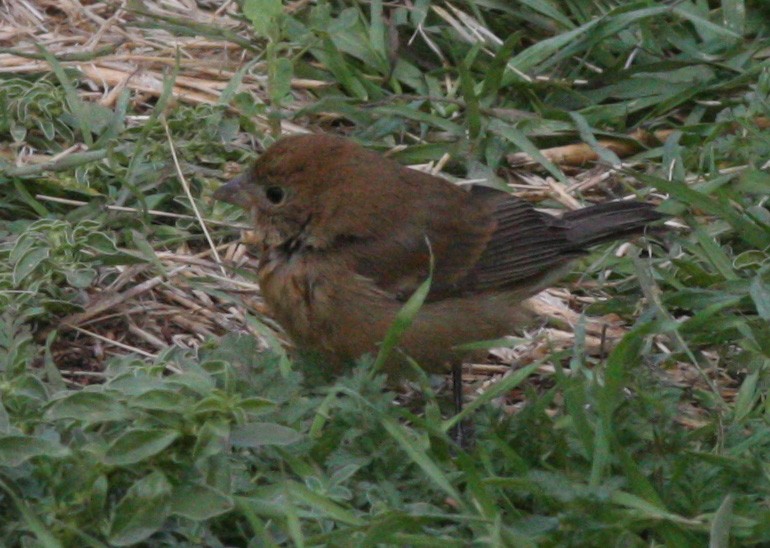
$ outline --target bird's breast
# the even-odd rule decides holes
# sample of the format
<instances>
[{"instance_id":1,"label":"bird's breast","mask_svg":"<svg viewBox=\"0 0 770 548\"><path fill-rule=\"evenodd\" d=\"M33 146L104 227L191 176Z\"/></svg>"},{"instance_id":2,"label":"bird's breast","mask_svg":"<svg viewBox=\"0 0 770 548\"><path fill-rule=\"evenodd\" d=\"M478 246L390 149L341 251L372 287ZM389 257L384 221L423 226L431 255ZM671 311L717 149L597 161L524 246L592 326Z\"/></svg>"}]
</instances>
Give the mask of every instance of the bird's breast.
<instances>
[{"instance_id":1,"label":"bird's breast","mask_svg":"<svg viewBox=\"0 0 770 548\"><path fill-rule=\"evenodd\" d=\"M324 284L322 279L323 273L306 257L294 254L289 255L273 250L267 252L261 261L258 274L263 297L275 318L295 341L301 345L308 344L313 340L315 333L320 330L318 308L324 306Z\"/></svg>"},{"instance_id":2,"label":"bird's breast","mask_svg":"<svg viewBox=\"0 0 770 548\"><path fill-rule=\"evenodd\" d=\"M320 352L337 363L356 358L367 352L376 351L377 346L401 305L389 295L379 290L371 280L355 273L348 262L341 258L319 253L300 253L286 254L278 250L269 250L262 255L258 275L263 296L272 314L299 347Z\"/></svg>"}]
</instances>

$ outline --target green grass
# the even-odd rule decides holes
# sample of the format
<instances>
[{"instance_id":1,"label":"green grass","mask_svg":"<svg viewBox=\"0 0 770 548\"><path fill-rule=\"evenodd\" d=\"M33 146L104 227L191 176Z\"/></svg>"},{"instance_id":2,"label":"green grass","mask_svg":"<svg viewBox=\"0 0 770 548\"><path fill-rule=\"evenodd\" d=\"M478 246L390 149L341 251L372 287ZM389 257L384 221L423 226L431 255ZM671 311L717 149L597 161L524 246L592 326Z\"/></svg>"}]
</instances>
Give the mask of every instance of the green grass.
<instances>
[{"instance_id":1,"label":"green grass","mask_svg":"<svg viewBox=\"0 0 770 548\"><path fill-rule=\"evenodd\" d=\"M47 74L0 74L0 143L0 217L0 543L9 546L202 545L253 546L486 545L513 546L740 546L770 544L770 257L769 177L770 135L760 121L770 116L767 7L751 1L613 2L415 2L411 10L385 3L317 2L289 15L270 0L245 0L249 36L187 19L130 11L129 29L166 29L178 36L202 36L246 49L245 61L216 104L193 106L171 100L178 69L168 71L161 96L136 103L129 87L109 109L94 101L75 66L54 51L31 49L26 53L51 62ZM666 197L662 208L687 223L689 230L673 231L639 258L597 253L568 281L597 280L606 299L588 307L587 315L618 314L629 324L629 333L604 360L581 351L582 326L576 327L576 347L544 358L556 371L544 379L535 365L512 374L465 411L477 434L474 448L458 450L446 435L452 421L448 403L423 379L424 397L401 407L367 361L337 380L290 362L263 320L252 314L245 323L274 342L267 351L250 335L213 336L194 349L172 344L148 357L122 352L96 359L95 341L58 324L121 278L118 269L140 269L146 279L170 274L159 253L184 247L206 250L204 235L196 221L152 216L147 210L193 215L172 160L165 124L198 207L210 219L237 220L239 212L208 199L230 165L254 158L250 137L268 145L283 119L318 130L348 134L376 150L406 144L394 157L408 163L435 161L450 152L449 174L468 177L510 176L506 154L533 152L541 174L569 183L569 177L537 151L551 146L625 136L637 128L677 130L663 143L643 148L603 184L576 196L589 200L631 194ZM216 280L192 276L186 286L233 307L242 303ZM15 165L15 156L23 147L51 157L81 142L89 147L48 163ZM237 87L247 71L265 76L265 89L256 96ZM499 41L476 42L453 5ZM486 400L515 393L522 404L513 415ZM87 202L77 207L41 199L38 194ZM389 48L389 27L402 38L398 53ZM232 238L233 230L213 227L216 241ZM292 77L317 81L307 89L292 87ZM616 155L600 148L601 162L616 165ZM102 329L126 330L119 317ZM106 205L136 208L138 213L114 212Z\"/></svg>"}]
</instances>

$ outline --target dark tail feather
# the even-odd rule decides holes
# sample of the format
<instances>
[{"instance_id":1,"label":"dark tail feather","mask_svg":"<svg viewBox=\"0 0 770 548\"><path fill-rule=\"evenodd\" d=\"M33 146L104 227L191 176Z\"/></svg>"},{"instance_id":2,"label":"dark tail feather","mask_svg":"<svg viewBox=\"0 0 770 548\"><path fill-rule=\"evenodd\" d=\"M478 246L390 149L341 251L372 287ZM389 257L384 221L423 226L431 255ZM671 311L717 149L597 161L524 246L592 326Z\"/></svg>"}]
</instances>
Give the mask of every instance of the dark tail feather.
<instances>
[{"instance_id":1,"label":"dark tail feather","mask_svg":"<svg viewBox=\"0 0 770 548\"><path fill-rule=\"evenodd\" d=\"M657 212L652 204L633 201L615 201L584 208L566 213L562 216L562 220L568 227L568 238L580 248L589 247L604 242L610 241L645 232L649 224L662 219L666 216Z\"/></svg>"}]
</instances>

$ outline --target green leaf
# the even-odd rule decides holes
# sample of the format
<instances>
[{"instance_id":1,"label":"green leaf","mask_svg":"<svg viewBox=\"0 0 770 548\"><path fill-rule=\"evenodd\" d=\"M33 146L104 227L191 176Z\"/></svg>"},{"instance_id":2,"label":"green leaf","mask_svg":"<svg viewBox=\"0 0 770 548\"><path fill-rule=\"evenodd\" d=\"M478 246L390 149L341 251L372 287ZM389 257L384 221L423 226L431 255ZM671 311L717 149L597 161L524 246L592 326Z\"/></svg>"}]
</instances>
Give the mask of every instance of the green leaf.
<instances>
[{"instance_id":1,"label":"green leaf","mask_svg":"<svg viewBox=\"0 0 770 548\"><path fill-rule=\"evenodd\" d=\"M385 22L383 16L383 7L382 0L372 0L370 4L370 23L368 35L369 43L374 51L384 58L387 54L385 42L386 33Z\"/></svg>"},{"instance_id":2,"label":"green leaf","mask_svg":"<svg viewBox=\"0 0 770 548\"><path fill-rule=\"evenodd\" d=\"M275 105L280 105L285 97L291 92L291 84L293 76L293 65L290 59L283 57L279 57L270 67L270 94L271 102Z\"/></svg>"},{"instance_id":3,"label":"green leaf","mask_svg":"<svg viewBox=\"0 0 770 548\"><path fill-rule=\"evenodd\" d=\"M302 439L302 435L295 430L278 424L270 423L257 422L240 425L233 428L230 440L233 446L237 447L252 448L264 446L282 446L294 443Z\"/></svg>"},{"instance_id":4,"label":"green leaf","mask_svg":"<svg viewBox=\"0 0 770 548\"><path fill-rule=\"evenodd\" d=\"M240 403L240 408L251 415L261 415L269 412L275 409L276 403L270 399L259 397L252 397L250 398L244 398Z\"/></svg>"},{"instance_id":5,"label":"green leaf","mask_svg":"<svg viewBox=\"0 0 770 548\"><path fill-rule=\"evenodd\" d=\"M696 207L721 218L731 224L735 229L739 237L752 246L763 249L770 245L770 235L754 223L748 220L725 203L717 200L708 195L693 189L679 181L669 181L665 179L641 173L635 173L634 176L648 185L669 193L675 198L692 207Z\"/></svg>"},{"instance_id":6,"label":"green leaf","mask_svg":"<svg viewBox=\"0 0 770 548\"><path fill-rule=\"evenodd\" d=\"M13 277L13 284L17 287L33 272L38 268L42 262L49 258L50 254L50 249L46 247L34 247L25 253L14 266Z\"/></svg>"},{"instance_id":7,"label":"green leaf","mask_svg":"<svg viewBox=\"0 0 770 548\"><path fill-rule=\"evenodd\" d=\"M82 103L80 113L87 118L86 124L92 133L99 135L112 123L113 113L110 109L96 102L87 101Z\"/></svg>"},{"instance_id":8,"label":"green leaf","mask_svg":"<svg viewBox=\"0 0 770 548\"><path fill-rule=\"evenodd\" d=\"M93 269L85 268L74 270L69 270L65 271L65 276L69 285L75 288L83 289L89 287L93 282L97 275L97 272Z\"/></svg>"},{"instance_id":9,"label":"green leaf","mask_svg":"<svg viewBox=\"0 0 770 548\"><path fill-rule=\"evenodd\" d=\"M346 60L333 41L325 36L322 40L323 49L314 49L312 50L318 58L334 76L335 80L343 87L348 94L358 99L363 100L368 99L368 93L366 88L359 79L359 71L352 66L348 64Z\"/></svg>"},{"instance_id":10,"label":"green leaf","mask_svg":"<svg viewBox=\"0 0 770 548\"><path fill-rule=\"evenodd\" d=\"M471 342L453 346L454 349L465 352L469 351L488 350L498 348L512 348L516 346L530 342L530 340L526 338L508 336L495 339Z\"/></svg>"},{"instance_id":11,"label":"green leaf","mask_svg":"<svg viewBox=\"0 0 770 548\"><path fill-rule=\"evenodd\" d=\"M463 505L464 503L462 496L455 488L445 474L438 466L434 460L426 454L425 450L408 429L387 416L382 416L380 419L387 432L396 440L412 461L420 467L429 479L459 504Z\"/></svg>"},{"instance_id":12,"label":"green leaf","mask_svg":"<svg viewBox=\"0 0 770 548\"><path fill-rule=\"evenodd\" d=\"M599 42L607 36L616 36L621 30L634 23L666 13L671 9L667 6L663 6L643 9L633 9L644 5L644 3L636 2L616 8L615 12L601 18L593 18L588 22L575 29L535 43L512 59L510 64L523 72L527 72L538 65L542 65L548 60L552 62L571 57L579 51Z\"/></svg>"},{"instance_id":13,"label":"green leaf","mask_svg":"<svg viewBox=\"0 0 770 548\"><path fill-rule=\"evenodd\" d=\"M746 6L744 0L721 0L723 20L726 28L742 36L745 31L746 15Z\"/></svg>"},{"instance_id":14,"label":"green leaf","mask_svg":"<svg viewBox=\"0 0 770 548\"><path fill-rule=\"evenodd\" d=\"M478 97L475 90L475 83L471 71L471 67L481 47L481 43L477 43L466 56L464 60L458 66L462 94L466 104L466 117L468 128L468 134L471 139L476 139L481 131L482 123Z\"/></svg>"},{"instance_id":15,"label":"green leaf","mask_svg":"<svg viewBox=\"0 0 770 548\"><path fill-rule=\"evenodd\" d=\"M127 432L118 437L109 447L104 458L104 462L109 465L124 466L134 464L148 459L164 450L179 437L179 432L159 429L155 430L135 429Z\"/></svg>"},{"instance_id":16,"label":"green leaf","mask_svg":"<svg viewBox=\"0 0 770 548\"><path fill-rule=\"evenodd\" d=\"M32 458L37 457L60 458L68 456L71 452L68 448L56 442L39 437L35 437L19 435L9 435L0 437L0 465L12 467L18 466Z\"/></svg>"},{"instance_id":17,"label":"green leaf","mask_svg":"<svg viewBox=\"0 0 770 548\"><path fill-rule=\"evenodd\" d=\"M90 126L91 118L87 112L88 108L85 103L80 97L75 87L65 71L63 66L53 54L49 51L39 41L34 44L43 55L55 74L65 92L68 105L75 122L80 130L82 138L85 143L89 148L93 146L93 140L92 127Z\"/></svg>"},{"instance_id":18,"label":"green leaf","mask_svg":"<svg viewBox=\"0 0 770 548\"><path fill-rule=\"evenodd\" d=\"M594 131L590 126L586 119L580 114L574 111L569 113L579 131L581 139L595 151L602 161L611 166L619 166L621 162L620 158L611 150L600 145L594 135Z\"/></svg>"},{"instance_id":19,"label":"green leaf","mask_svg":"<svg viewBox=\"0 0 770 548\"><path fill-rule=\"evenodd\" d=\"M232 498L206 485L188 485L184 484L173 490L170 505L170 512L198 522L213 518L226 513L234 507L234 502Z\"/></svg>"},{"instance_id":20,"label":"green leaf","mask_svg":"<svg viewBox=\"0 0 770 548\"><path fill-rule=\"evenodd\" d=\"M365 522L352 513L333 501L312 491L302 484L295 482L289 482L287 486L290 493L295 502L301 502L307 505L314 510L342 523L354 526L362 526Z\"/></svg>"},{"instance_id":21,"label":"green leaf","mask_svg":"<svg viewBox=\"0 0 770 548\"><path fill-rule=\"evenodd\" d=\"M611 495L613 502L631 509L640 513L644 517L657 520L661 519L686 525L700 525L697 520L686 518L659 508L655 505L643 499L631 494L618 491Z\"/></svg>"},{"instance_id":22,"label":"green leaf","mask_svg":"<svg viewBox=\"0 0 770 548\"><path fill-rule=\"evenodd\" d=\"M115 509L110 531L110 544L118 546L129 546L145 540L161 528L170 513L170 506L169 501L172 490L170 484L164 475L159 472L153 472L133 485Z\"/></svg>"},{"instance_id":23,"label":"green leaf","mask_svg":"<svg viewBox=\"0 0 770 548\"><path fill-rule=\"evenodd\" d=\"M283 15L283 8L281 0L245 0L242 7L242 11L252 24L255 31L258 35L264 38L270 37L278 19Z\"/></svg>"},{"instance_id":24,"label":"green leaf","mask_svg":"<svg viewBox=\"0 0 770 548\"><path fill-rule=\"evenodd\" d=\"M736 398L734 406L734 414L736 423L742 421L748 417L756 402L758 396L757 389L757 385L761 371L755 370L745 377L741 385Z\"/></svg>"},{"instance_id":25,"label":"green leaf","mask_svg":"<svg viewBox=\"0 0 770 548\"><path fill-rule=\"evenodd\" d=\"M118 253L115 241L109 236L103 232L96 231L88 234L87 239L87 245L99 253L108 254L113 254Z\"/></svg>"},{"instance_id":26,"label":"green leaf","mask_svg":"<svg viewBox=\"0 0 770 548\"><path fill-rule=\"evenodd\" d=\"M733 511L735 496L727 493L714 516L711 527L710 534L709 548L728 548L730 545L730 534L732 522L734 518Z\"/></svg>"},{"instance_id":27,"label":"green leaf","mask_svg":"<svg viewBox=\"0 0 770 548\"><path fill-rule=\"evenodd\" d=\"M504 138L514 144L522 151L526 153L541 165L555 178L566 185L569 185L569 181L560 168L543 155L540 151L524 133L518 129L510 125L494 119L489 126L490 131L497 133Z\"/></svg>"},{"instance_id":28,"label":"green leaf","mask_svg":"<svg viewBox=\"0 0 770 548\"><path fill-rule=\"evenodd\" d=\"M688 20L705 35L710 32L723 39L728 38L739 40L742 37L728 28L716 24L697 13L697 9L692 4L683 3L672 8L676 15Z\"/></svg>"},{"instance_id":29,"label":"green leaf","mask_svg":"<svg viewBox=\"0 0 770 548\"><path fill-rule=\"evenodd\" d=\"M733 263L734 268L738 270L747 269L753 267L758 267L764 264L768 259L767 253L759 250L748 250L739 254L734 258Z\"/></svg>"},{"instance_id":30,"label":"green leaf","mask_svg":"<svg viewBox=\"0 0 770 548\"><path fill-rule=\"evenodd\" d=\"M725 251L703 227L698 224L692 223L695 235L698 241L705 252L705 255L713 265L726 280L737 280L738 276L733 269L731 262Z\"/></svg>"},{"instance_id":31,"label":"green leaf","mask_svg":"<svg viewBox=\"0 0 770 548\"><path fill-rule=\"evenodd\" d=\"M125 420L132 416L131 412L113 395L101 392L82 391L73 393L66 397L55 401L46 411L45 416L48 420L72 419L85 424L92 424L111 421Z\"/></svg>"},{"instance_id":32,"label":"green leaf","mask_svg":"<svg viewBox=\"0 0 770 548\"><path fill-rule=\"evenodd\" d=\"M499 93L505 72L515 47L519 45L522 39L522 31L518 31L509 35L501 47L495 52L495 56L490 68L485 74L481 91L479 95L482 97L494 97Z\"/></svg>"},{"instance_id":33,"label":"green leaf","mask_svg":"<svg viewBox=\"0 0 770 548\"><path fill-rule=\"evenodd\" d=\"M14 504L29 531L34 534L40 545L44 548L61 548L63 545L46 525L42 519L36 514L27 502L25 497L18 496L13 488L0 478L0 487L7 495Z\"/></svg>"},{"instance_id":34,"label":"green leaf","mask_svg":"<svg viewBox=\"0 0 770 548\"><path fill-rule=\"evenodd\" d=\"M432 279L432 275L428 275L430 276L420 285L396 314L394 321L386 333L374 363L370 371L370 375L373 375L381 370L390 355L398 344L402 336L411 325L415 317L418 313L428 295ZM431 273L433 260L431 256Z\"/></svg>"},{"instance_id":35,"label":"green leaf","mask_svg":"<svg viewBox=\"0 0 770 548\"><path fill-rule=\"evenodd\" d=\"M758 315L764 320L769 321L770 319L770 287L767 286L759 275L752 280L749 291L757 310Z\"/></svg>"},{"instance_id":36,"label":"green leaf","mask_svg":"<svg viewBox=\"0 0 770 548\"><path fill-rule=\"evenodd\" d=\"M191 406L193 402L191 398L183 396L179 391L162 388L148 390L130 399L129 402L130 407L134 408L182 412Z\"/></svg>"},{"instance_id":37,"label":"green leaf","mask_svg":"<svg viewBox=\"0 0 770 548\"><path fill-rule=\"evenodd\" d=\"M202 396L208 396L214 387L214 379L203 371L186 371L180 374L176 374L170 377L167 382L172 387L179 386L184 387Z\"/></svg>"},{"instance_id":38,"label":"green leaf","mask_svg":"<svg viewBox=\"0 0 770 548\"><path fill-rule=\"evenodd\" d=\"M0 435L9 435L12 431L10 421L10 416L7 410L0 399Z\"/></svg>"}]
</instances>

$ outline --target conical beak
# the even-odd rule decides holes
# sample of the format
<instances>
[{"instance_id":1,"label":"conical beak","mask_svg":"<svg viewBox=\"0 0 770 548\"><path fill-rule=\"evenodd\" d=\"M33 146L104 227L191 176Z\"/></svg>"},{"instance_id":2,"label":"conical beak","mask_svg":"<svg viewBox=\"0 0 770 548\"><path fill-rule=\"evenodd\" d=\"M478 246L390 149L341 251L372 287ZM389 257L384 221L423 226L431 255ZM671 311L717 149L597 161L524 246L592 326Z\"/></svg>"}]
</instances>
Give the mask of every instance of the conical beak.
<instances>
[{"instance_id":1,"label":"conical beak","mask_svg":"<svg viewBox=\"0 0 770 548\"><path fill-rule=\"evenodd\" d=\"M237 205L246 209L250 206L251 202L248 190L249 186L248 181L248 171L243 173L226 183L215 191L213 195L214 199Z\"/></svg>"}]
</instances>

